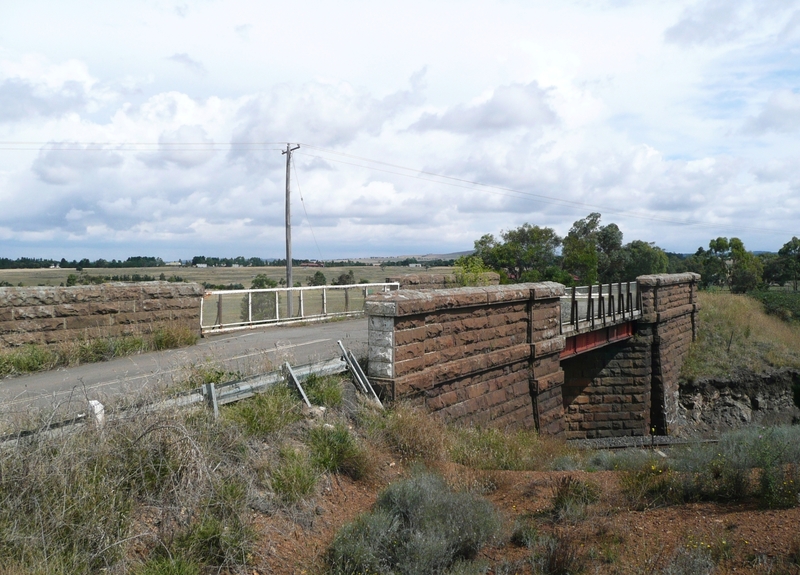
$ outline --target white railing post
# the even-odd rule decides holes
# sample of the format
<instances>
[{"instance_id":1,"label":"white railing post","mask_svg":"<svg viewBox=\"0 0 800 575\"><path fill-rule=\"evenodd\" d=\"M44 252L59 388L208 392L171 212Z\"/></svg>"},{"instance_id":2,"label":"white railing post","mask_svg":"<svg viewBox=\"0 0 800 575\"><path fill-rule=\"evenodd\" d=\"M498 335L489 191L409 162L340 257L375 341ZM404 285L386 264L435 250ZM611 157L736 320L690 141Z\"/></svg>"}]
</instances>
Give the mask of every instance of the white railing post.
<instances>
[{"instance_id":1,"label":"white railing post","mask_svg":"<svg viewBox=\"0 0 800 575\"><path fill-rule=\"evenodd\" d=\"M303 294L305 293L301 290L299 293L299 317L303 318L304 316L304 299Z\"/></svg>"},{"instance_id":2,"label":"white railing post","mask_svg":"<svg viewBox=\"0 0 800 575\"><path fill-rule=\"evenodd\" d=\"M252 323L253 319L252 312L252 292L248 292L248 322Z\"/></svg>"},{"instance_id":3,"label":"white railing post","mask_svg":"<svg viewBox=\"0 0 800 575\"><path fill-rule=\"evenodd\" d=\"M322 313L323 315L327 315L327 292L326 288L323 287L322 296Z\"/></svg>"}]
</instances>

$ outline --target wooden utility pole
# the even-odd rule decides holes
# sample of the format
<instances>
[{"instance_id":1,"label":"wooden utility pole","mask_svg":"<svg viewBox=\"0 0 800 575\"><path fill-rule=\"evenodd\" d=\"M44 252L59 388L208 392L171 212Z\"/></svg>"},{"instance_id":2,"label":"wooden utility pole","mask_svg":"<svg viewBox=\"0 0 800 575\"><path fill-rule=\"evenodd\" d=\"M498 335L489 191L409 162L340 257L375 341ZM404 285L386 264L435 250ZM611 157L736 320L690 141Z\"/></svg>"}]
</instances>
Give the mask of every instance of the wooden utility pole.
<instances>
[{"instance_id":1,"label":"wooden utility pole","mask_svg":"<svg viewBox=\"0 0 800 575\"><path fill-rule=\"evenodd\" d=\"M292 152L300 147L299 145L292 148L290 143L287 143L286 150L281 153L286 155L286 167L285 190L286 197L285 202L286 251L286 284L287 288L293 287L292 270L291 231L291 207L290 184L290 176L291 156ZM287 291L287 317L291 318L293 315L293 297L291 291Z\"/></svg>"}]
</instances>

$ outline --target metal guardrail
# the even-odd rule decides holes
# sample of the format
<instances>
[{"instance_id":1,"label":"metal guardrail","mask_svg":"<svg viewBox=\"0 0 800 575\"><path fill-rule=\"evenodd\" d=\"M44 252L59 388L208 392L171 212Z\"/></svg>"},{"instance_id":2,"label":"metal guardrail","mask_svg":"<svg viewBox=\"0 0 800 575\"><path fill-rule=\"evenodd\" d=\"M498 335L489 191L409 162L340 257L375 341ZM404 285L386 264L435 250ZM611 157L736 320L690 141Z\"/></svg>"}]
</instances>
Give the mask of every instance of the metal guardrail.
<instances>
[{"instance_id":1,"label":"metal guardrail","mask_svg":"<svg viewBox=\"0 0 800 575\"><path fill-rule=\"evenodd\" d=\"M641 296L636 281L630 281L577 287L566 289L566 295L561 297L561 334L600 328L608 323L614 324L632 320L641 316Z\"/></svg>"},{"instance_id":2,"label":"metal guardrail","mask_svg":"<svg viewBox=\"0 0 800 575\"><path fill-rule=\"evenodd\" d=\"M282 325L301 322L320 321L333 318L359 315L363 313L365 298L371 293L396 290L401 286L396 282L363 284L234 290L208 290L201 301L200 318L201 330L203 334L245 329L266 325ZM288 313L290 298L294 312L290 317Z\"/></svg>"},{"instance_id":3,"label":"metal guardrail","mask_svg":"<svg viewBox=\"0 0 800 575\"><path fill-rule=\"evenodd\" d=\"M154 403L120 411L111 417L127 417L129 412L152 412L180 408L203 402L208 403L213 406L216 415L219 406L249 398L275 385L287 385L287 372L285 368L239 381L226 383L217 386L207 385L179 394L174 397ZM44 427L31 430L23 430L0 437L0 446L11 445L37 435L53 435L59 433L69 433L80 426L91 425L102 425L107 416L99 402L90 402L89 413L82 413L64 421L50 422ZM312 374L319 376L338 374L348 372L348 365L341 357L299 366L289 367L295 380L302 381Z\"/></svg>"}]
</instances>

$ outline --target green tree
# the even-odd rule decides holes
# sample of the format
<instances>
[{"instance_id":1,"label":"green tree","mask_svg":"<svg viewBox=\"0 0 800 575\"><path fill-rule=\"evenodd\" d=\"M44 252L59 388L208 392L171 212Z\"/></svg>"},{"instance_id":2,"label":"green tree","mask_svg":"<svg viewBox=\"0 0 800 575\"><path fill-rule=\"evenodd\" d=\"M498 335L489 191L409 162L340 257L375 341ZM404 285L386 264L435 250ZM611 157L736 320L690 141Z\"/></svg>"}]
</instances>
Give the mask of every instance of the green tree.
<instances>
[{"instance_id":1,"label":"green tree","mask_svg":"<svg viewBox=\"0 0 800 575\"><path fill-rule=\"evenodd\" d=\"M307 286L323 286L327 284L327 279L323 272L318 270L313 274L315 275L307 277Z\"/></svg>"},{"instance_id":2,"label":"green tree","mask_svg":"<svg viewBox=\"0 0 800 575\"><path fill-rule=\"evenodd\" d=\"M351 285L356 284L356 281L354 273L351 269L346 273L340 274L338 278L332 281L332 285Z\"/></svg>"},{"instance_id":3,"label":"green tree","mask_svg":"<svg viewBox=\"0 0 800 575\"><path fill-rule=\"evenodd\" d=\"M253 293L243 297L240 306L240 319L247 322L249 315L250 305L252 305L252 320L256 321L276 318L276 303L274 293ZM258 274L253 278L250 289L264 289L277 287L278 283L271 279L265 274Z\"/></svg>"},{"instance_id":4,"label":"green tree","mask_svg":"<svg viewBox=\"0 0 800 575\"><path fill-rule=\"evenodd\" d=\"M598 268L599 260L597 238L601 215L597 213L592 213L585 218L574 222L568 234L563 241L563 268L577 278L577 282L581 284L595 284L598 280Z\"/></svg>"},{"instance_id":5,"label":"green tree","mask_svg":"<svg viewBox=\"0 0 800 575\"><path fill-rule=\"evenodd\" d=\"M793 282L793 290L798 291L798 279L800 275L800 239L794 237L778 251L786 279Z\"/></svg>"},{"instance_id":6,"label":"green tree","mask_svg":"<svg viewBox=\"0 0 800 575\"><path fill-rule=\"evenodd\" d=\"M732 293L743 293L754 290L762 283L763 267L762 261L751 252L747 251L742 241L738 238L731 238L729 243L731 258L729 283Z\"/></svg>"},{"instance_id":7,"label":"green tree","mask_svg":"<svg viewBox=\"0 0 800 575\"><path fill-rule=\"evenodd\" d=\"M477 286L488 285L488 280L484 274L493 271L484 262L481 258L475 255L463 256L457 259L455 263L455 270L454 271L458 285L463 286Z\"/></svg>"},{"instance_id":8,"label":"green tree","mask_svg":"<svg viewBox=\"0 0 800 575\"><path fill-rule=\"evenodd\" d=\"M641 275L646 275L663 273L667 272L669 261L667 254L662 250L653 244L638 240L634 240L622 248L624 265L621 279L617 281L632 280Z\"/></svg>"},{"instance_id":9,"label":"green tree","mask_svg":"<svg viewBox=\"0 0 800 575\"><path fill-rule=\"evenodd\" d=\"M557 250L561 244L561 239L552 228L533 226L526 223L518 228L501 232L502 241L498 241L493 235L487 234L475 241L475 256L481 259L486 266L497 271L504 281L539 281L549 279L557 269L558 256Z\"/></svg>"}]
</instances>

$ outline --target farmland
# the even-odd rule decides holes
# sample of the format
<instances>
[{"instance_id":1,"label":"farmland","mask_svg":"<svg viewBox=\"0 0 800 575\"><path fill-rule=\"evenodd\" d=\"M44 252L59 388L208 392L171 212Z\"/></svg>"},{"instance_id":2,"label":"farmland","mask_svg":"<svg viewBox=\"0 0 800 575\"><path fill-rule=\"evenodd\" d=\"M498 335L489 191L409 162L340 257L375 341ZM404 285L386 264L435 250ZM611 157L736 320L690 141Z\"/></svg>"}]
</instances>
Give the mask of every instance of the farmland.
<instances>
[{"instance_id":1,"label":"farmland","mask_svg":"<svg viewBox=\"0 0 800 575\"><path fill-rule=\"evenodd\" d=\"M248 289L252 280L257 274L265 274L271 279L277 282L285 278L285 268L276 266L258 267L213 267L205 268L169 267L150 267L117 269L99 268L85 269L81 272L71 269L16 269L0 270L0 282L4 281L14 285L32 286L43 285L55 286L66 284L69 274L85 273L90 276L137 275L147 275L158 279L163 273L166 278L175 275L186 281L219 285L241 284ZM340 275L352 270L358 283L363 280L371 282L381 282L391 275L411 273L419 274L448 273L453 269L448 267L414 268L395 266L388 267L370 266L307 268L296 266L293 271L293 279L307 285L309 279L317 271L322 271L329 284Z\"/></svg>"}]
</instances>

